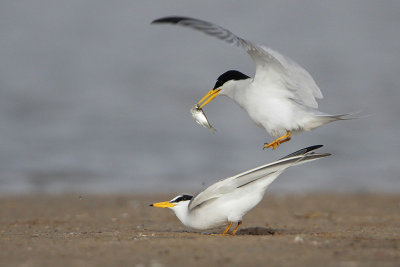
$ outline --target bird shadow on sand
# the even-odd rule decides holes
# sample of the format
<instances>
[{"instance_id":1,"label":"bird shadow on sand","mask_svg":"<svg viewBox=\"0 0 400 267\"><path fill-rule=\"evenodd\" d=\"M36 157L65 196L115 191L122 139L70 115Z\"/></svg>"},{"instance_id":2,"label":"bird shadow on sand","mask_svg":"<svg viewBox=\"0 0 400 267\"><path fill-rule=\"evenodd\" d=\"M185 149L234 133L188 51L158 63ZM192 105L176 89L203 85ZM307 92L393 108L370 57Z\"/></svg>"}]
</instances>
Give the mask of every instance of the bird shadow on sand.
<instances>
[{"instance_id":1,"label":"bird shadow on sand","mask_svg":"<svg viewBox=\"0 0 400 267\"><path fill-rule=\"evenodd\" d=\"M247 228L243 228L239 230L236 234L236 236L255 236L257 235L262 236L283 235L295 235L301 233L301 231L298 231L286 229L277 229L262 227L251 227ZM162 230L157 232L162 233L184 233L191 234L212 235L219 235L222 233L217 231L209 232L199 232L187 230Z\"/></svg>"},{"instance_id":2,"label":"bird shadow on sand","mask_svg":"<svg viewBox=\"0 0 400 267\"><path fill-rule=\"evenodd\" d=\"M248 227L250 228L246 228L240 229L237 233L237 235L283 235L290 234L288 235L296 234L294 231L285 229L275 229L263 227Z\"/></svg>"},{"instance_id":3,"label":"bird shadow on sand","mask_svg":"<svg viewBox=\"0 0 400 267\"><path fill-rule=\"evenodd\" d=\"M284 229L275 229L263 227L250 227L248 228L244 228L239 230L236 234L238 236L253 236L258 235L262 236L283 235L292 235L300 233L296 231ZM212 233L206 232L204 232L200 234L209 235L217 235L220 233L216 232Z\"/></svg>"}]
</instances>

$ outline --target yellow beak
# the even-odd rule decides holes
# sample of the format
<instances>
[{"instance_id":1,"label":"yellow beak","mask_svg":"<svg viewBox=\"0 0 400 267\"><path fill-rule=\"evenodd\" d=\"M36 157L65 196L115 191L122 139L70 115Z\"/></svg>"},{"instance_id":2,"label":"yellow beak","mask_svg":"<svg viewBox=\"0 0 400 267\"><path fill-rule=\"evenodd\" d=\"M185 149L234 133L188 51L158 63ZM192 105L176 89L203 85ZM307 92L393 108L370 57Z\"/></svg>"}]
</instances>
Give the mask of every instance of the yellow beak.
<instances>
[{"instance_id":1,"label":"yellow beak","mask_svg":"<svg viewBox=\"0 0 400 267\"><path fill-rule=\"evenodd\" d=\"M151 204L150 206L164 208L168 208L176 206L177 205L168 201L164 201L166 202L160 202Z\"/></svg>"},{"instance_id":2,"label":"yellow beak","mask_svg":"<svg viewBox=\"0 0 400 267\"><path fill-rule=\"evenodd\" d=\"M211 89L198 103L199 107L201 108L208 104L210 102L216 97L217 97L221 89ZM202 104L200 103L205 102Z\"/></svg>"}]
</instances>

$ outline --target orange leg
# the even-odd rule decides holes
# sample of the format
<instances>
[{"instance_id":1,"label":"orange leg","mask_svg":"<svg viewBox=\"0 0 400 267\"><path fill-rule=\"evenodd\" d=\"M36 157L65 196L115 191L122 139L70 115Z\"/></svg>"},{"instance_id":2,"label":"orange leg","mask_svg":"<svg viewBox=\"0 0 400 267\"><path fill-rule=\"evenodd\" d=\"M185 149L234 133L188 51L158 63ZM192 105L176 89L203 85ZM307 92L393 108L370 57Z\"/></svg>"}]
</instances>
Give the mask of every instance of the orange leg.
<instances>
[{"instance_id":1,"label":"orange leg","mask_svg":"<svg viewBox=\"0 0 400 267\"><path fill-rule=\"evenodd\" d=\"M230 222L230 223L222 234L223 235L228 235L229 231L232 226L232 222Z\"/></svg>"},{"instance_id":2,"label":"orange leg","mask_svg":"<svg viewBox=\"0 0 400 267\"><path fill-rule=\"evenodd\" d=\"M239 221L236 227L232 233L232 236L236 235L237 230L238 231L242 224L242 221Z\"/></svg>"},{"instance_id":3,"label":"orange leg","mask_svg":"<svg viewBox=\"0 0 400 267\"><path fill-rule=\"evenodd\" d=\"M276 149L279 145L283 143L291 140L291 133L289 130L286 135L283 136L278 138L274 141L268 144L265 144L264 148L266 148L273 147L271 148Z\"/></svg>"}]
</instances>

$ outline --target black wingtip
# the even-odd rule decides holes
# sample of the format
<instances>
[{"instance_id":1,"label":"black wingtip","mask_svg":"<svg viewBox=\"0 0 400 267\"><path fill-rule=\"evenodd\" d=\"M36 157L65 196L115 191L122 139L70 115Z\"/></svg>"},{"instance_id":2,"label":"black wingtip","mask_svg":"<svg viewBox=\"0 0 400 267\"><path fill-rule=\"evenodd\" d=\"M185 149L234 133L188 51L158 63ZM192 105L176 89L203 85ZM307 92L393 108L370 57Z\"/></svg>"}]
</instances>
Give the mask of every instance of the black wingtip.
<instances>
[{"instance_id":1,"label":"black wingtip","mask_svg":"<svg viewBox=\"0 0 400 267\"><path fill-rule=\"evenodd\" d=\"M309 152L317 149L323 147L323 145L315 145L311 146L301 149L286 156L280 159L280 160L283 159L292 157L300 155L303 155Z\"/></svg>"},{"instance_id":2,"label":"black wingtip","mask_svg":"<svg viewBox=\"0 0 400 267\"><path fill-rule=\"evenodd\" d=\"M167 23L176 24L183 20L188 19L187 17L171 16L167 17L165 17L157 19L151 22L151 24L156 24Z\"/></svg>"},{"instance_id":3,"label":"black wingtip","mask_svg":"<svg viewBox=\"0 0 400 267\"><path fill-rule=\"evenodd\" d=\"M324 146L322 145L315 145L302 149L306 151L303 153L307 153L307 152L315 150L320 148Z\"/></svg>"}]
</instances>

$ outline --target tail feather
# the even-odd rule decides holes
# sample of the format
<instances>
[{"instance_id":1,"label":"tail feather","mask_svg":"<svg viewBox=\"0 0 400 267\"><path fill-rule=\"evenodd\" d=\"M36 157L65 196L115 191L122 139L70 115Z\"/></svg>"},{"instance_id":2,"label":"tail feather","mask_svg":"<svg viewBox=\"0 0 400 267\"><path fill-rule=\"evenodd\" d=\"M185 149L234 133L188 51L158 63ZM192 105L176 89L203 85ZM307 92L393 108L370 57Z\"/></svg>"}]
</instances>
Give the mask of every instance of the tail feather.
<instances>
[{"instance_id":1,"label":"tail feather","mask_svg":"<svg viewBox=\"0 0 400 267\"><path fill-rule=\"evenodd\" d=\"M347 113L345 114L332 115L328 116L334 121L339 120L348 120L357 119L357 117L347 117L350 116L354 115L354 113Z\"/></svg>"},{"instance_id":2,"label":"tail feather","mask_svg":"<svg viewBox=\"0 0 400 267\"><path fill-rule=\"evenodd\" d=\"M315 116L313 118L309 124L305 128L305 130L311 130L321 126L335 121L342 120L347 120L358 119L358 117L353 117L356 114L354 113L350 113L333 115L325 114L322 113ZM348 117L351 116L353 116L352 117Z\"/></svg>"},{"instance_id":3,"label":"tail feather","mask_svg":"<svg viewBox=\"0 0 400 267\"><path fill-rule=\"evenodd\" d=\"M357 112L348 113L331 115L329 114L322 113L317 115L317 119L318 118L329 120L329 122L339 120L348 120L357 119L361 117L355 116L361 113L361 111L357 111Z\"/></svg>"}]
</instances>

